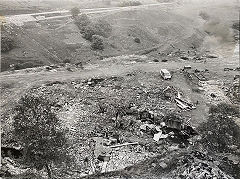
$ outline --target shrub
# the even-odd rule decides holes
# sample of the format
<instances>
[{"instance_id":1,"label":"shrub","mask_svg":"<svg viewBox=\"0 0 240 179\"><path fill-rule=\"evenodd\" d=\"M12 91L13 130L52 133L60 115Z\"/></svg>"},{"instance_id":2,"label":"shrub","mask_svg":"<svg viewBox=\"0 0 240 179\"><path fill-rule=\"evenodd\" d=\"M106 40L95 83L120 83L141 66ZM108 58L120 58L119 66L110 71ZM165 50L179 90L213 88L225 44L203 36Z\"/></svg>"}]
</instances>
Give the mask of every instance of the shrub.
<instances>
[{"instance_id":1,"label":"shrub","mask_svg":"<svg viewBox=\"0 0 240 179\"><path fill-rule=\"evenodd\" d=\"M59 164L65 160L67 156L64 147L66 143L66 139L64 133L60 128L60 122L56 114L53 111L51 106L55 105L46 99L41 97L29 96L28 95L21 98L18 104L15 109L16 114L13 119L14 133L17 140L23 145L24 149L24 155L23 159L25 163L30 165L40 170L44 167L46 168L49 178L51 178L51 163L55 163Z\"/></svg>"},{"instance_id":2,"label":"shrub","mask_svg":"<svg viewBox=\"0 0 240 179\"><path fill-rule=\"evenodd\" d=\"M80 12L79 8L75 7L71 9L72 18L73 16L74 18L78 16Z\"/></svg>"},{"instance_id":3,"label":"shrub","mask_svg":"<svg viewBox=\"0 0 240 179\"><path fill-rule=\"evenodd\" d=\"M21 64L17 63L19 64L13 64L12 67L13 65L13 70L18 70L22 69L22 68Z\"/></svg>"},{"instance_id":4,"label":"shrub","mask_svg":"<svg viewBox=\"0 0 240 179\"><path fill-rule=\"evenodd\" d=\"M140 39L136 37L134 40L134 42L139 43L141 43Z\"/></svg>"},{"instance_id":5,"label":"shrub","mask_svg":"<svg viewBox=\"0 0 240 179\"><path fill-rule=\"evenodd\" d=\"M102 36L97 35L93 35L92 40L92 42L91 47L95 50L103 50L104 49L103 38Z\"/></svg>"},{"instance_id":6,"label":"shrub","mask_svg":"<svg viewBox=\"0 0 240 179\"><path fill-rule=\"evenodd\" d=\"M85 27L82 33L84 39L85 38L87 40L92 41L92 38L95 33L95 30L93 25L91 24L89 24L89 25Z\"/></svg>"},{"instance_id":7,"label":"shrub","mask_svg":"<svg viewBox=\"0 0 240 179\"><path fill-rule=\"evenodd\" d=\"M112 30L112 26L105 20L101 19L102 20L98 20L94 25L95 34L98 35L105 37L109 37L111 34Z\"/></svg>"},{"instance_id":8,"label":"shrub","mask_svg":"<svg viewBox=\"0 0 240 179\"><path fill-rule=\"evenodd\" d=\"M14 42L13 38L12 38L8 36L2 35L1 38L1 52L7 52L13 49L14 47Z\"/></svg>"},{"instance_id":9,"label":"shrub","mask_svg":"<svg viewBox=\"0 0 240 179\"><path fill-rule=\"evenodd\" d=\"M63 63L70 63L71 61L71 60L67 58L63 60Z\"/></svg>"},{"instance_id":10,"label":"shrub","mask_svg":"<svg viewBox=\"0 0 240 179\"><path fill-rule=\"evenodd\" d=\"M216 115L231 116L239 116L240 114L240 112L238 106L230 105L225 103L221 103L215 106L216 105L214 105L210 107L209 112L212 115Z\"/></svg>"},{"instance_id":11,"label":"shrub","mask_svg":"<svg viewBox=\"0 0 240 179\"><path fill-rule=\"evenodd\" d=\"M237 115L238 115L239 118L239 109L237 112L237 108L227 104L218 104L220 105L210 107L210 115L211 113L207 122L202 124L199 128L199 130L202 134L202 138L201 143L208 149L209 149L214 152L233 152L232 147L233 146L235 146L240 147L240 129L238 125L228 116Z\"/></svg>"},{"instance_id":12,"label":"shrub","mask_svg":"<svg viewBox=\"0 0 240 179\"><path fill-rule=\"evenodd\" d=\"M86 40L92 41L92 37L93 35L97 35L105 37L109 37L110 36L112 31L112 27L107 21L103 20L102 19L97 21L96 23L92 23L88 16L85 14L83 14L75 18L75 23L78 27L83 36Z\"/></svg>"},{"instance_id":13,"label":"shrub","mask_svg":"<svg viewBox=\"0 0 240 179\"><path fill-rule=\"evenodd\" d=\"M122 2L121 2L119 6L123 7L132 6L138 6L143 4L139 1L124 1Z\"/></svg>"},{"instance_id":14,"label":"shrub","mask_svg":"<svg viewBox=\"0 0 240 179\"><path fill-rule=\"evenodd\" d=\"M81 15L75 18L75 23L78 27L79 28L81 33L85 31L84 30L86 27L87 26L91 24L91 20L89 18L86 14L81 14Z\"/></svg>"},{"instance_id":15,"label":"shrub","mask_svg":"<svg viewBox=\"0 0 240 179\"><path fill-rule=\"evenodd\" d=\"M238 21L236 23L235 21L232 25L232 28L236 30L240 31L240 25Z\"/></svg>"}]
</instances>

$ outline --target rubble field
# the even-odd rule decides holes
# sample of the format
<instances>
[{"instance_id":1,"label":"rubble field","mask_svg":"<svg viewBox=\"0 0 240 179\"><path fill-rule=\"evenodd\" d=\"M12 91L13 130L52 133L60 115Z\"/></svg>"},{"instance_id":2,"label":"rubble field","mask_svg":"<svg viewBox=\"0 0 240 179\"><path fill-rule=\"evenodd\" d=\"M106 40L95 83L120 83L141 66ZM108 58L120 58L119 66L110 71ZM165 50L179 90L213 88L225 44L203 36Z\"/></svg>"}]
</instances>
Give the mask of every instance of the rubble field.
<instances>
[{"instance_id":1,"label":"rubble field","mask_svg":"<svg viewBox=\"0 0 240 179\"><path fill-rule=\"evenodd\" d=\"M232 178L211 163L214 161L197 160L194 156L185 163L185 167L189 166L191 168L184 168L179 162L178 165L172 164L173 160L169 155L174 156L178 154L183 158L186 158L184 152L192 156L188 152L193 150L195 142L199 141L199 134L196 127L193 126L191 117L199 114L198 110L199 106L195 101L191 101L189 96L184 88L175 82L181 79L185 81L185 86L189 85L184 73L175 72L178 77L172 81L167 81L162 79L160 73L150 72L136 71L120 76L98 77L68 81L53 81L45 82L40 85L36 85L28 89L25 93L35 96L40 96L47 99L50 95L52 100L57 104L54 107L61 121L63 129L67 130L67 135L69 146L68 151L73 160L70 168L65 166L54 166L53 173L59 178L76 178L80 176L89 176L97 177L94 173L105 173L117 171L125 171L127 167L136 167L142 162L154 160L155 157L162 158L155 164L151 164L151 170L158 172L162 171L169 178L177 178L179 173L183 173L183 175L201 176ZM168 173L165 171L171 164L176 167ZM12 115L8 115L8 120L6 126L11 126L11 119ZM11 127L6 131L5 134L11 132ZM5 140L11 138L10 134ZM89 145L93 142L95 147ZM166 161L165 157L170 157ZM156 169L159 166L161 170ZM202 94L205 94L204 89ZM183 84L181 80L179 83Z\"/></svg>"}]
</instances>

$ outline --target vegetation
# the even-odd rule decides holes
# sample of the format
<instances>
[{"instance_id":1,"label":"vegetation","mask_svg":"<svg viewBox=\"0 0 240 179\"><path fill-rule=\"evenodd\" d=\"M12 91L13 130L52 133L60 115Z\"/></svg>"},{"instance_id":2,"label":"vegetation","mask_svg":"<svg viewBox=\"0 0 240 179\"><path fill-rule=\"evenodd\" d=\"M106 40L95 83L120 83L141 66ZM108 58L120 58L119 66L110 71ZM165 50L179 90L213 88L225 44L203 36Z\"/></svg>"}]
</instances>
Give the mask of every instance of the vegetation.
<instances>
[{"instance_id":1,"label":"vegetation","mask_svg":"<svg viewBox=\"0 0 240 179\"><path fill-rule=\"evenodd\" d=\"M14 47L14 42L13 38L12 38L8 36L2 35L1 38L1 52L7 52L13 49Z\"/></svg>"},{"instance_id":2,"label":"vegetation","mask_svg":"<svg viewBox=\"0 0 240 179\"><path fill-rule=\"evenodd\" d=\"M232 118L234 116L240 117L240 113L238 108L239 107L226 104L219 104L219 105L211 107L209 112L210 114L209 118L207 122L202 124L200 128L200 130L202 134L202 144L208 149L209 149L214 152L227 152L234 153L234 146L240 147L240 129L239 127Z\"/></svg>"},{"instance_id":3,"label":"vegetation","mask_svg":"<svg viewBox=\"0 0 240 179\"><path fill-rule=\"evenodd\" d=\"M82 33L84 39L85 38L87 40L92 41L93 34L94 35L95 35L95 31L96 32L94 28L93 24L89 24L89 25L85 27Z\"/></svg>"},{"instance_id":4,"label":"vegetation","mask_svg":"<svg viewBox=\"0 0 240 179\"><path fill-rule=\"evenodd\" d=\"M240 31L240 26L238 20L236 23L235 21L232 25L232 28L236 30Z\"/></svg>"},{"instance_id":5,"label":"vegetation","mask_svg":"<svg viewBox=\"0 0 240 179\"><path fill-rule=\"evenodd\" d=\"M93 35L97 35L105 37L109 37L110 36L112 31L112 27L107 21L103 20L99 20L95 23L91 22L86 15L83 15L83 16L77 19L76 23L79 28L81 33L83 34L83 38L85 38L87 40L92 41L92 39Z\"/></svg>"},{"instance_id":6,"label":"vegetation","mask_svg":"<svg viewBox=\"0 0 240 179\"><path fill-rule=\"evenodd\" d=\"M77 17L78 16L80 12L79 8L75 7L71 9L71 14L73 18Z\"/></svg>"},{"instance_id":7,"label":"vegetation","mask_svg":"<svg viewBox=\"0 0 240 179\"><path fill-rule=\"evenodd\" d=\"M103 50L104 49L103 38L102 36L97 35L93 35L92 40L92 42L91 47L95 50Z\"/></svg>"},{"instance_id":8,"label":"vegetation","mask_svg":"<svg viewBox=\"0 0 240 179\"><path fill-rule=\"evenodd\" d=\"M91 20L89 18L86 14L83 14L79 15L79 16L75 18L75 23L78 27L81 33L83 33L86 27L90 24L91 24Z\"/></svg>"},{"instance_id":9,"label":"vegetation","mask_svg":"<svg viewBox=\"0 0 240 179\"><path fill-rule=\"evenodd\" d=\"M67 58L63 60L63 63L70 63L72 61L68 58Z\"/></svg>"},{"instance_id":10,"label":"vegetation","mask_svg":"<svg viewBox=\"0 0 240 179\"><path fill-rule=\"evenodd\" d=\"M105 20L101 19L99 20L95 23L94 24L94 30L96 35L99 35L107 38L108 37L110 36L112 31L112 26Z\"/></svg>"},{"instance_id":11,"label":"vegetation","mask_svg":"<svg viewBox=\"0 0 240 179\"><path fill-rule=\"evenodd\" d=\"M14 135L23 146L24 148L24 153L23 162L39 170L45 167L47 171L49 179L52 177L51 170L51 164L56 163L58 164L64 162L67 157L66 152L64 149L66 143L66 139L63 131L60 127L59 120L55 114L52 109L53 103L49 102L48 100L41 97L29 96L28 95L21 98L18 105L15 109L16 115L14 116L14 120L13 124L14 128Z\"/></svg>"},{"instance_id":12,"label":"vegetation","mask_svg":"<svg viewBox=\"0 0 240 179\"><path fill-rule=\"evenodd\" d=\"M134 40L134 42L139 43L141 43L140 39L136 37Z\"/></svg>"},{"instance_id":13,"label":"vegetation","mask_svg":"<svg viewBox=\"0 0 240 179\"><path fill-rule=\"evenodd\" d=\"M104 48L104 37L106 38L110 36L112 32L112 26L106 21L102 19L99 20L95 22L92 22L86 14L83 14L75 18L75 23L78 27L80 31L82 34L83 38L92 42L91 47L95 50L103 50Z\"/></svg>"},{"instance_id":14,"label":"vegetation","mask_svg":"<svg viewBox=\"0 0 240 179\"><path fill-rule=\"evenodd\" d=\"M143 4L139 1L124 1L122 2L121 2L119 6L123 7L134 6L138 6Z\"/></svg>"},{"instance_id":15,"label":"vegetation","mask_svg":"<svg viewBox=\"0 0 240 179\"><path fill-rule=\"evenodd\" d=\"M238 107L233 105L231 105L224 103L219 103L221 104L211 106L210 110L209 108L209 113L212 115L225 116L223 117L232 116L239 116L240 112Z\"/></svg>"}]
</instances>

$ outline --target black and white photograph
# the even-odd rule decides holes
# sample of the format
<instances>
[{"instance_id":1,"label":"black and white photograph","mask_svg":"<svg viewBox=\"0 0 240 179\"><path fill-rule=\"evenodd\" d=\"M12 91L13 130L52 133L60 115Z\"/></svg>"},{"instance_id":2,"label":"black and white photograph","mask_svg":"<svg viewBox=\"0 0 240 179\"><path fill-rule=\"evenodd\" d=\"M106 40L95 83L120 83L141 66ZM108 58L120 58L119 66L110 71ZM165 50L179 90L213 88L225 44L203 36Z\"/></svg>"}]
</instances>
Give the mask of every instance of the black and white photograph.
<instances>
[{"instance_id":1,"label":"black and white photograph","mask_svg":"<svg viewBox=\"0 0 240 179\"><path fill-rule=\"evenodd\" d=\"M240 179L240 73L239 44L240 0L0 0L0 116L0 179Z\"/></svg>"}]
</instances>

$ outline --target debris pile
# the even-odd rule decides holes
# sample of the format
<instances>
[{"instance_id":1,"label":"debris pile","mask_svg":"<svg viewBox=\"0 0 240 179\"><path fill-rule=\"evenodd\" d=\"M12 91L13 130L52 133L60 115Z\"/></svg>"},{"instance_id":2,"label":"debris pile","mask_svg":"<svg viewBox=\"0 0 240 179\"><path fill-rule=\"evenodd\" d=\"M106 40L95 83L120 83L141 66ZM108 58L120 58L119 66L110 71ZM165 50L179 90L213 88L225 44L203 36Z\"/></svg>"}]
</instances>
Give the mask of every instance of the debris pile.
<instances>
[{"instance_id":1,"label":"debris pile","mask_svg":"<svg viewBox=\"0 0 240 179\"><path fill-rule=\"evenodd\" d=\"M204 81L208 81L208 78L205 76L208 74L205 74L209 71L207 69L203 70L200 70L197 69L193 70L185 70L183 71L184 75L191 84L196 86L200 86L201 82Z\"/></svg>"},{"instance_id":2,"label":"debris pile","mask_svg":"<svg viewBox=\"0 0 240 179\"><path fill-rule=\"evenodd\" d=\"M198 151L194 151L189 154L182 156L178 163L178 166L176 170L172 171L174 177L172 178L176 178L201 179L211 179L215 178L228 179L232 179L234 178L230 176L225 173L220 169L216 163L219 163L216 161L214 161L214 159L203 153Z\"/></svg>"},{"instance_id":3,"label":"debris pile","mask_svg":"<svg viewBox=\"0 0 240 179\"><path fill-rule=\"evenodd\" d=\"M5 157L1 159L1 163L2 165L0 169L0 177L7 177L20 176L18 175L34 178L33 174L34 175L35 173L31 169L26 167L27 166L23 166L14 160L8 157Z\"/></svg>"},{"instance_id":4,"label":"debris pile","mask_svg":"<svg viewBox=\"0 0 240 179\"><path fill-rule=\"evenodd\" d=\"M183 100L180 94L181 93L178 93L178 95L175 99L177 105L180 109L185 110L189 110L196 109L196 108L193 104L189 102L184 99Z\"/></svg>"},{"instance_id":5,"label":"debris pile","mask_svg":"<svg viewBox=\"0 0 240 179\"><path fill-rule=\"evenodd\" d=\"M124 77L112 77L106 78L98 77L87 79L81 79L68 82L50 81L40 86L35 86L26 92L48 98L51 96L51 100L58 104L52 108L57 111L58 115L61 120L71 147L68 149L69 155L74 156L74 160L71 167L72 176L87 175L99 172L103 172L122 169L127 166L131 166L144 160L148 157L153 156L164 150L163 145L173 146L170 150L177 150L181 147L185 147L190 145L190 139L197 134L194 128L185 122L182 117L171 117L166 113L176 111L177 107L174 103L183 104L193 109L193 105L181 96L179 90L172 86L162 85L162 80L159 80L155 83L149 83L150 80L156 80L155 76L146 77L146 74L142 74L141 82L134 80L136 74ZM89 139L95 139L93 147L89 147ZM66 178L62 171L53 173L60 173Z\"/></svg>"},{"instance_id":6,"label":"debris pile","mask_svg":"<svg viewBox=\"0 0 240 179\"><path fill-rule=\"evenodd\" d=\"M173 86L167 86L167 87L163 89L162 94L163 99L172 101L173 102L175 98L178 94L177 88L176 90Z\"/></svg>"},{"instance_id":7,"label":"debris pile","mask_svg":"<svg viewBox=\"0 0 240 179\"><path fill-rule=\"evenodd\" d=\"M145 123L140 126L140 131L147 134L151 136L153 136L153 140L157 142L160 140L164 139L168 139L173 142L175 142L180 144L180 146L184 147L189 144L188 138L189 139L198 134L196 130L189 124L186 122L180 117L174 114L168 114L161 119L155 120L154 124Z\"/></svg>"},{"instance_id":8,"label":"debris pile","mask_svg":"<svg viewBox=\"0 0 240 179\"><path fill-rule=\"evenodd\" d=\"M210 54L210 53L206 51L207 52L200 52L202 53L197 52L197 51L193 46L193 48L186 51L184 50L179 49L171 52L171 53L168 54L169 57L176 57L182 60L186 61L203 62L205 63L207 59L219 58L218 57L216 54Z\"/></svg>"}]
</instances>

